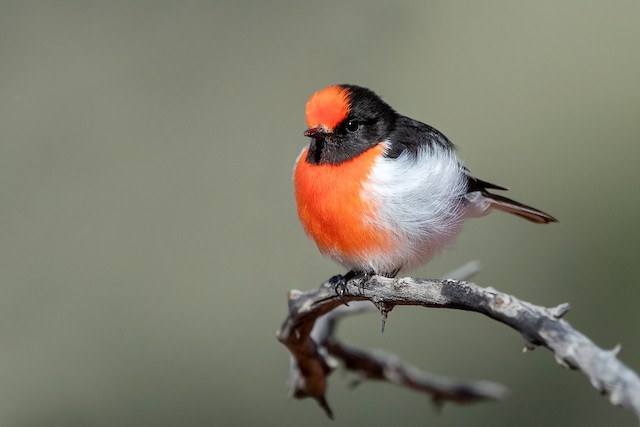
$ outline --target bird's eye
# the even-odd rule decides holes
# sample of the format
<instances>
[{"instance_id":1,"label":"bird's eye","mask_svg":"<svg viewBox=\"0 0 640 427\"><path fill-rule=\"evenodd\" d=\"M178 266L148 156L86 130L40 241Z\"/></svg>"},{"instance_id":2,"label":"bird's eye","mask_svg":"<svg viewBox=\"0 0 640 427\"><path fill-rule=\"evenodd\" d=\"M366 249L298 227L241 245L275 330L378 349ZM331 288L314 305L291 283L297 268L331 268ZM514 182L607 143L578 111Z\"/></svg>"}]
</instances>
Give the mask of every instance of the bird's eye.
<instances>
[{"instance_id":1,"label":"bird's eye","mask_svg":"<svg viewBox=\"0 0 640 427\"><path fill-rule=\"evenodd\" d=\"M357 131L358 130L360 126L360 122L353 120L349 120L346 125L346 129L347 131L352 133Z\"/></svg>"}]
</instances>

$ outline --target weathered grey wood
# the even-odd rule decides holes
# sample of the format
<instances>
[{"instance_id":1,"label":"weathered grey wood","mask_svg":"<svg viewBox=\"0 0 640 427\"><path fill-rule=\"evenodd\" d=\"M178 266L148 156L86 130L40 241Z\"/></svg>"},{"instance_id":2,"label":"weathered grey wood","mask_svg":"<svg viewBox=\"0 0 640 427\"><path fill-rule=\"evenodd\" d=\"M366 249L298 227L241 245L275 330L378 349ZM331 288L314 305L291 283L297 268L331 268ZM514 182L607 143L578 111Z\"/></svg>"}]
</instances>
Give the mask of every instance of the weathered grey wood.
<instances>
[{"instance_id":1,"label":"weathered grey wood","mask_svg":"<svg viewBox=\"0 0 640 427\"><path fill-rule=\"evenodd\" d=\"M373 303L383 315L383 323L389 310L399 305L407 305L464 310L478 312L509 326L522 334L528 348L542 346L551 349L560 365L583 372L596 390L607 395L613 404L620 405L635 413L640 419L640 377L617 358L618 349L606 350L600 348L584 335L571 327L562 317L569 309L568 303L547 309L490 288L483 288L473 283L456 280L428 280L409 278L392 279L374 275L365 282L358 280L349 281L343 288L345 294L340 298L336 297L335 278L321 285L318 289L302 292L293 290L289 294L289 312L278 334L278 338L289 350L292 356L289 385L291 393L296 398L311 397L317 400L329 417L333 416L326 400L327 377L340 362L348 369L354 371L363 379L384 380L430 394L436 402L452 401L461 403L500 398L504 393L503 386L483 381L463 383L420 371L400 361L396 356L380 353L372 354L347 346L336 339L334 332L338 318L364 310L361 301Z\"/></svg>"}]
</instances>

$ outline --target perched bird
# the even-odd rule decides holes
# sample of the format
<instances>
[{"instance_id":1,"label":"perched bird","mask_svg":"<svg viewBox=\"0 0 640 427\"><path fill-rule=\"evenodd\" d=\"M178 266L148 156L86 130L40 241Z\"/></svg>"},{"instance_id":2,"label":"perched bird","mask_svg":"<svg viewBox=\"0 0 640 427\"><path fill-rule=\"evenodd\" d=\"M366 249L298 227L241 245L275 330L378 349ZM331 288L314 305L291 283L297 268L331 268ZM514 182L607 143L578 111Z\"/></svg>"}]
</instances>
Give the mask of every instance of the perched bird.
<instances>
[{"instance_id":1,"label":"perched bird","mask_svg":"<svg viewBox=\"0 0 640 427\"><path fill-rule=\"evenodd\" d=\"M495 208L541 224L557 221L554 216L489 191L507 189L473 177L456 156L455 147L444 135L431 126L399 114L371 90L354 85L342 84L327 87L312 95L306 105L306 119L308 128L303 134L311 139L297 159L293 176L298 215L306 234L314 240L322 253L350 270L344 279L373 274L395 277L399 272L407 272L424 264L455 238L467 218L483 216Z\"/></svg>"}]
</instances>

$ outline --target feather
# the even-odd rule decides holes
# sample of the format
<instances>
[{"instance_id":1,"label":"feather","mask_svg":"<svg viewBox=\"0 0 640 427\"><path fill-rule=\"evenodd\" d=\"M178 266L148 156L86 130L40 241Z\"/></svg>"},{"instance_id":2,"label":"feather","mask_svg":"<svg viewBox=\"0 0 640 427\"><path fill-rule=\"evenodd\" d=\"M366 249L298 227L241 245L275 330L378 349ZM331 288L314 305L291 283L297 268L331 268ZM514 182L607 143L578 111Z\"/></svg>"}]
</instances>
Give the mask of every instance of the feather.
<instances>
[{"instance_id":1,"label":"feather","mask_svg":"<svg viewBox=\"0 0 640 427\"><path fill-rule=\"evenodd\" d=\"M546 224L552 222L557 222L557 219L550 215L544 212L506 197L490 193L486 190L482 192L485 199L487 199L492 207L499 210L516 215L535 223Z\"/></svg>"}]
</instances>

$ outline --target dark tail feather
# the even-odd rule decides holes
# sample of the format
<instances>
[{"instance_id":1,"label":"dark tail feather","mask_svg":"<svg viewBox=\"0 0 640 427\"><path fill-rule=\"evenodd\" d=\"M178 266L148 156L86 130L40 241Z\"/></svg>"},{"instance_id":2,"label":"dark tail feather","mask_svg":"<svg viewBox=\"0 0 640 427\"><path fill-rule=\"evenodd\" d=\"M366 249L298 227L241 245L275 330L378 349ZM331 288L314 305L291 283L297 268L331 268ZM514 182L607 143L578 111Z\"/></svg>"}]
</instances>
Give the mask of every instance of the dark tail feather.
<instances>
[{"instance_id":1,"label":"dark tail feather","mask_svg":"<svg viewBox=\"0 0 640 427\"><path fill-rule=\"evenodd\" d=\"M482 191L483 195L490 203L493 208L519 216L532 222L544 224L552 222L557 222L557 219L550 215L534 208L505 197L487 192L488 191Z\"/></svg>"}]
</instances>

